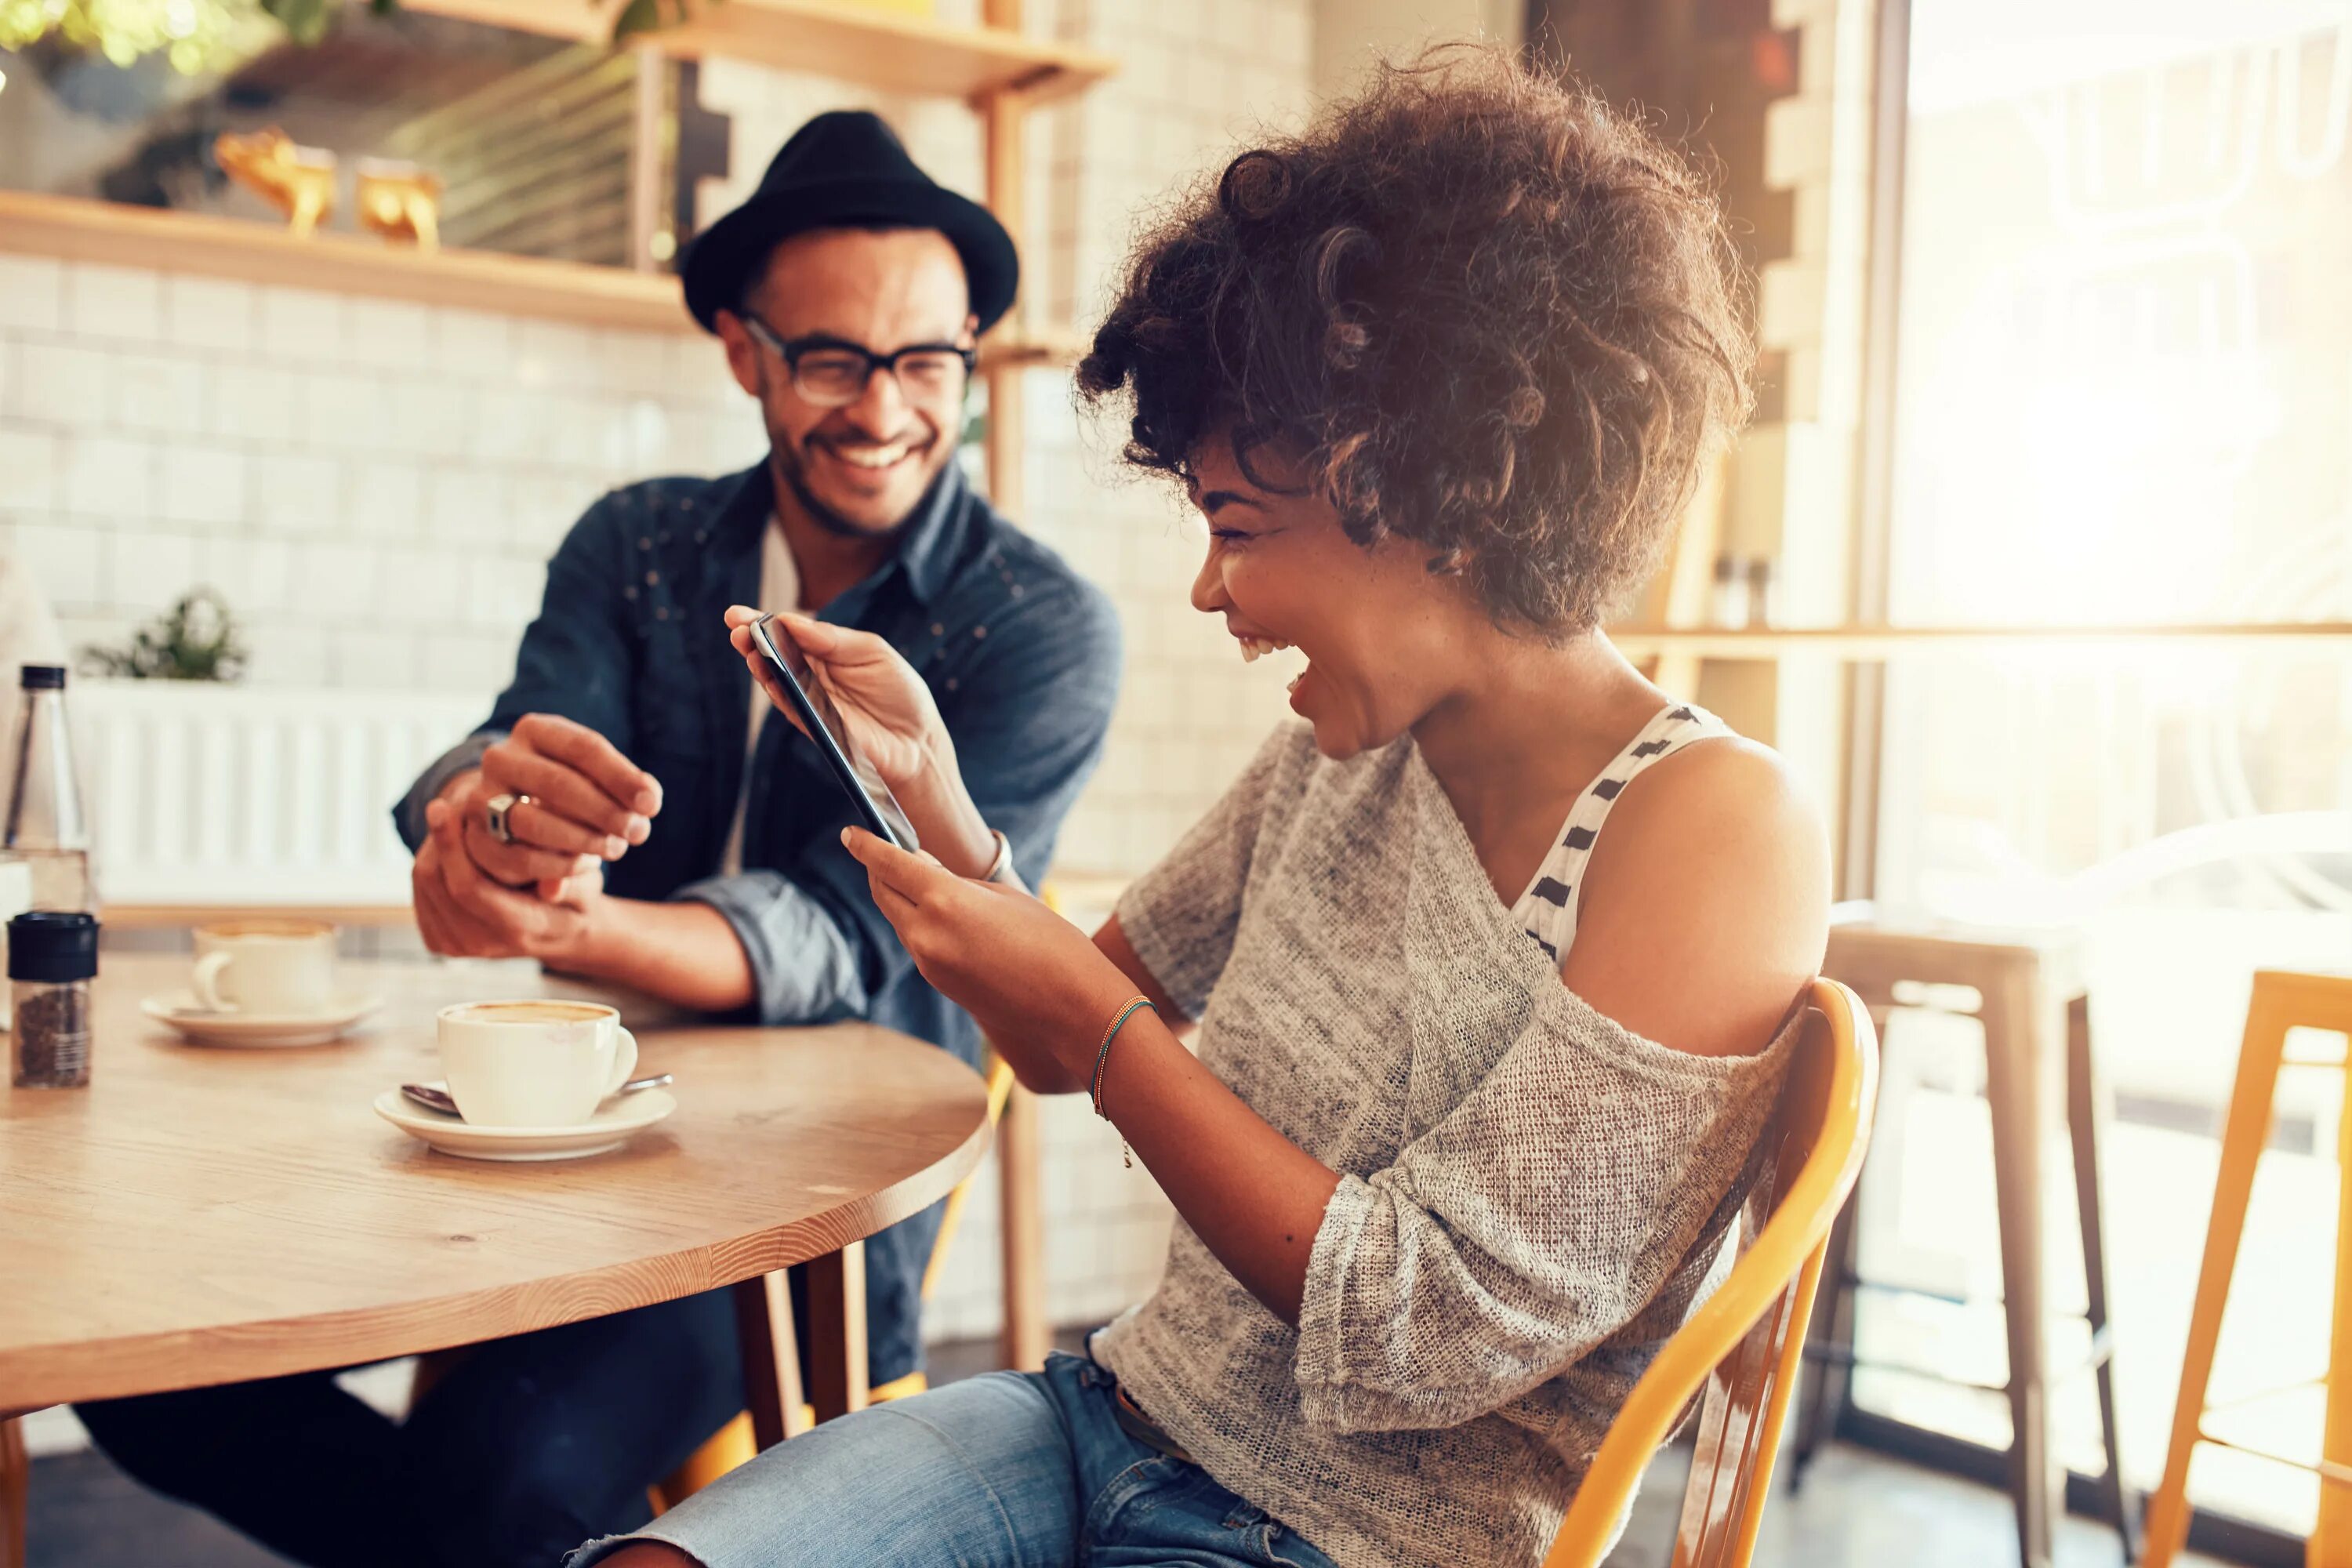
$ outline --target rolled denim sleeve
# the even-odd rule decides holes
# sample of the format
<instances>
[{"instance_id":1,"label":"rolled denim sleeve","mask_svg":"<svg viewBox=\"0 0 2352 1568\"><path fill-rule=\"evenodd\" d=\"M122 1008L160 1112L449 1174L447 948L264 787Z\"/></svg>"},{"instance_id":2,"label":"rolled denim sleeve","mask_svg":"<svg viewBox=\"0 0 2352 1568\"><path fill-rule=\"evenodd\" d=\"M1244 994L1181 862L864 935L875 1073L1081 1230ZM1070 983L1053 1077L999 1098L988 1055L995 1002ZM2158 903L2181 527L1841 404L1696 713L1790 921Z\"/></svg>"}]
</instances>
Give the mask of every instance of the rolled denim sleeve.
<instances>
[{"instance_id":1,"label":"rolled denim sleeve","mask_svg":"<svg viewBox=\"0 0 2352 1568\"><path fill-rule=\"evenodd\" d=\"M819 1023L864 1015L870 1002L856 951L842 925L827 909L781 871L761 869L700 880L679 889L672 901L698 901L714 909L725 919L744 950L755 978L755 1006L763 1023Z\"/></svg>"},{"instance_id":2,"label":"rolled denim sleeve","mask_svg":"<svg viewBox=\"0 0 2352 1568\"><path fill-rule=\"evenodd\" d=\"M1092 587L1074 583L1057 592L1034 592L993 612L986 626L987 657L936 694L968 789L985 821L1011 842L1015 868L1031 887L1041 885L1062 823L1099 758L1118 689L1121 655L1117 614ZM841 848L836 829L852 820L845 801L838 821L803 836L782 868L698 881L677 894L716 908L740 937L754 971L760 1018L769 1024L827 1021L866 1014L873 1000L913 973L913 962L873 900L865 869Z\"/></svg>"}]
</instances>

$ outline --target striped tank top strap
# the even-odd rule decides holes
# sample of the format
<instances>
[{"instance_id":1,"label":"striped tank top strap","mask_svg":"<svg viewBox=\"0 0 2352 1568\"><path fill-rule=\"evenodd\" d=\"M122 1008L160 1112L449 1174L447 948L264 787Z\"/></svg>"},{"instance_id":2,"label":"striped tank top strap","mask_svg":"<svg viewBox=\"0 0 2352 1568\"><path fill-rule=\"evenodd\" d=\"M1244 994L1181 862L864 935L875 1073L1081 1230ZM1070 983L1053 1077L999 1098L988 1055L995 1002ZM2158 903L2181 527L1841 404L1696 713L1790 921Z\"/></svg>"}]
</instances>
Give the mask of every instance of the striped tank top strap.
<instances>
[{"instance_id":1,"label":"striped tank top strap","mask_svg":"<svg viewBox=\"0 0 2352 1568\"><path fill-rule=\"evenodd\" d=\"M1581 880L1593 844L1622 790L1643 770L1693 742L1734 733L1720 719L1693 704L1676 704L1660 711L1592 781L1573 804L1559 836L1514 910L1514 917L1556 964L1564 958L1576 931Z\"/></svg>"}]
</instances>

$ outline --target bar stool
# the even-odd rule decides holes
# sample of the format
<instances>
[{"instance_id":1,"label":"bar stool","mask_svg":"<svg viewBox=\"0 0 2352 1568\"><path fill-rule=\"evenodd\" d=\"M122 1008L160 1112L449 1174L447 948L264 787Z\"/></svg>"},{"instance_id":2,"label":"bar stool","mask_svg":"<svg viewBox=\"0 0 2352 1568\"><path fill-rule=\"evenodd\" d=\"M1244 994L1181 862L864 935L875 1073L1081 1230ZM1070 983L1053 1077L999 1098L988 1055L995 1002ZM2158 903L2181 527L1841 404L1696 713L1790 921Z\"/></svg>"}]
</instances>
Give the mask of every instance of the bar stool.
<instances>
[{"instance_id":1,"label":"bar stool","mask_svg":"<svg viewBox=\"0 0 2352 1568\"><path fill-rule=\"evenodd\" d=\"M2138 1551L2119 1459L2100 1175L2100 1142L2105 1113L2093 1057L2078 944L2067 932L2017 933L1865 922L1832 926L1822 973L1852 987L1863 999L1883 1032L1899 986L1966 987L1977 993L1985 1045L2009 1370L2006 1384L1981 1387L2006 1395L2013 1428L2007 1466L2022 1568L2051 1568L2055 1512L2063 1507L2063 1473L2051 1445L2042 1215L2043 1141L2060 1089L2056 1076L2063 1064L2092 1339L2087 1366L2095 1373L2107 1462L2101 1490L2129 1563ZM1845 1209L1832 1240L1825 1309L1815 1312L1806 1352L1814 1364L1791 1471L1794 1487L1848 1404L1847 1370L1859 1363L1853 1346L1853 1292L1905 1289L1863 1279L1856 1268L1858 1201ZM1927 1368L1905 1370L1942 1378Z\"/></svg>"},{"instance_id":2,"label":"bar stool","mask_svg":"<svg viewBox=\"0 0 2352 1568\"><path fill-rule=\"evenodd\" d=\"M2300 1026L2344 1035L2352 1051L2352 977L2267 971L2256 973L2221 1148L2214 1200L2191 1317L2180 1386L2162 1479L2148 1503L2146 1568L2169 1568L2185 1542L2189 1513L2186 1487L2191 1454L2199 1442L2240 1447L2205 1432L2206 1395L2260 1153L2269 1139L2277 1081L2283 1066L2345 1069L2347 1052L2317 1058L2288 1058L2284 1052L2287 1031ZM2352 1115L2340 1119L2339 1174L2343 1188L2337 1222L2333 1317L2320 1459L2315 1465L2258 1449L2259 1456L2315 1472L2322 1479L2317 1521L2305 1549L2308 1568L2346 1568L2352 1563Z\"/></svg>"}]
</instances>

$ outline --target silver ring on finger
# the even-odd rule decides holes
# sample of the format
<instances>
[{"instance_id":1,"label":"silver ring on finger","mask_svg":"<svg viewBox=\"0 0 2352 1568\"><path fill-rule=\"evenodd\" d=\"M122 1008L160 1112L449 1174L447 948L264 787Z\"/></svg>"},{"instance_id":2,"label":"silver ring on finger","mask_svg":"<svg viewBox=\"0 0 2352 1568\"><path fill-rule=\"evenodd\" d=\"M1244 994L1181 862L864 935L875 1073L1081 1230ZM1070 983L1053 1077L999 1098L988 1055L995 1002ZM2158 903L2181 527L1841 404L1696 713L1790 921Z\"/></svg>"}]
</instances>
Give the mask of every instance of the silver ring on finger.
<instances>
[{"instance_id":1,"label":"silver ring on finger","mask_svg":"<svg viewBox=\"0 0 2352 1568\"><path fill-rule=\"evenodd\" d=\"M495 840L503 845L512 845L515 841L512 826L512 814L519 806L535 804L533 797L526 794L499 794L489 798L485 804L487 831Z\"/></svg>"}]
</instances>

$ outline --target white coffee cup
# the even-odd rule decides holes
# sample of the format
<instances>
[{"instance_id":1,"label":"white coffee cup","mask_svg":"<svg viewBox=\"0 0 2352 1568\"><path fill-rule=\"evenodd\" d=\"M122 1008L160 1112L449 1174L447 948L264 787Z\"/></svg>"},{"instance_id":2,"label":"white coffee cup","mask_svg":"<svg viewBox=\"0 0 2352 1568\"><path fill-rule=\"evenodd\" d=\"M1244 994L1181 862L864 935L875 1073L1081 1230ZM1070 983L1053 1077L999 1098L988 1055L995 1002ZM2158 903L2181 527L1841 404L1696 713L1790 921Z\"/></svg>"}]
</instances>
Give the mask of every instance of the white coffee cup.
<instances>
[{"instance_id":1,"label":"white coffee cup","mask_svg":"<svg viewBox=\"0 0 2352 1568\"><path fill-rule=\"evenodd\" d=\"M537 999L460 1004L444 1008L437 1015L438 1039L447 1087L465 1121L475 1125L514 1128L580 1126L589 1121L603 1100L632 1075L637 1060L637 1044L613 1007L588 1002Z\"/></svg>"},{"instance_id":2,"label":"white coffee cup","mask_svg":"<svg viewBox=\"0 0 2352 1568\"><path fill-rule=\"evenodd\" d=\"M290 920L239 920L199 927L193 932L196 959L191 980L198 1002L208 1010L278 1016L308 1016L326 1011L335 1001L336 928L325 922Z\"/></svg>"}]
</instances>

